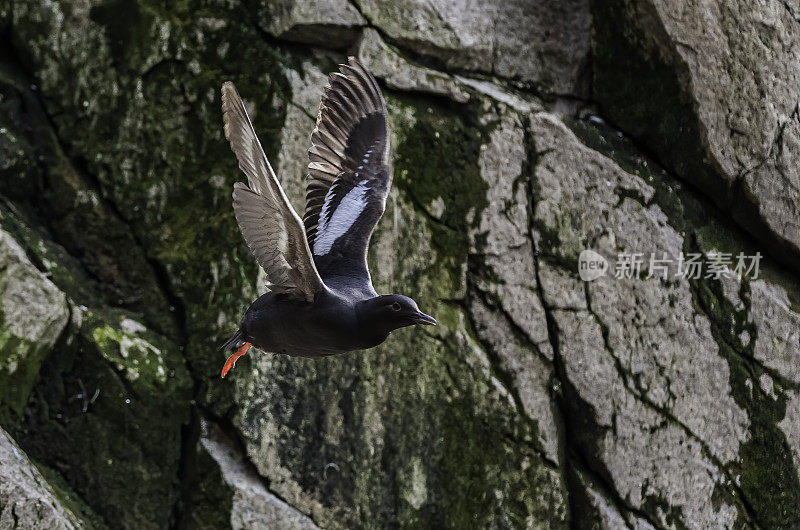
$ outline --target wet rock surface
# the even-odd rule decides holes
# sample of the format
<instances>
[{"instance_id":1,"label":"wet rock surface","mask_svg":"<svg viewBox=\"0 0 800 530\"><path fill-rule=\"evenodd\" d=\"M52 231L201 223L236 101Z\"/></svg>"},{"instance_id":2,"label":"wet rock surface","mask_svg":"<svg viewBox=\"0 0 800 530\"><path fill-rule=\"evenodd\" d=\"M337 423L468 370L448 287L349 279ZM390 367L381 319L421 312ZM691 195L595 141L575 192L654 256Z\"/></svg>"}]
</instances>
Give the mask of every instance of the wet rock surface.
<instances>
[{"instance_id":1,"label":"wet rock surface","mask_svg":"<svg viewBox=\"0 0 800 530\"><path fill-rule=\"evenodd\" d=\"M488 528L790 528L797 525L800 500L800 284L796 257L797 11L788 4L715 5L637 0L596 3L312 1L290 2L77 0L59 3L0 3L0 29L7 45L0 54L0 257L0 411L2 472L24 486L0 489L0 526L39 517L56 527L221 528L483 527ZM325 78L347 54L357 55L377 75L388 101L395 172L393 191L371 245L369 260L377 291L408 293L441 323L435 328L401 330L378 348L329 359L294 359L253 350L223 382L217 377L224 355L218 350L260 288L257 268L237 231L229 196L239 171L222 135L218 86L235 81L292 203L301 211L305 153ZM678 259L693 252L707 260L731 256L723 276L676 277ZM582 250L593 249L609 262L609 274L589 283L578 278ZM759 271L733 275L737 254L762 254ZM614 278L625 253L643 255L640 273ZM666 271L649 261L650 254L672 262Z\"/></svg>"}]
</instances>

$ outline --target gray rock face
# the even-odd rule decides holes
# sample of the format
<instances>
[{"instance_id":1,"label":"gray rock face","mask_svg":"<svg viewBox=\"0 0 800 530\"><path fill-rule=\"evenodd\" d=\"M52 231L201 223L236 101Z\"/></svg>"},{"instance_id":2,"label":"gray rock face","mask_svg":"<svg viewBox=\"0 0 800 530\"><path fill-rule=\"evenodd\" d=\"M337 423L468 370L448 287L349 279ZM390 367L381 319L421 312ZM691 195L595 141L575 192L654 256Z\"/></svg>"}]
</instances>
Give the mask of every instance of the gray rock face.
<instances>
[{"instance_id":1,"label":"gray rock face","mask_svg":"<svg viewBox=\"0 0 800 530\"><path fill-rule=\"evenodd\" d=\"M83 522L60 502L52 488L32 462L4 430L0 427L0 527L21 530L47 528L57 530L69 530L83 527Z\"/></svg>"},{"instance_id":2,"label":"gray rock face","mask_svg":"<svg viewBox=\"0 0 800 530\"><path fill-rule=\"evenodd\" d=\"M548 341L546 321L538 290L533 243L530 238L529 227L532 220L529 216L530 190L524 181L523 166L529 163L525 136L520 117L509 112L497 117L500 125L490 133L489 142L481 146L481 154L478 160L482 178L487 182L487 205L481 214L472 234L474 254L481 256L487 266L500 281L476 282L479 288L498 301L513 322L542 353L547 359L552 359L551 345Z\"/></svg>"},{"instance_id":3,"label":"gray rock face","mask_svg":"<svg viewBox=\"0 0 800 530\"><path fill-rule=\"evenodd\" d=\"M1 422L56 486L62 483L90 507L72 508L86 523L127 528L341 528L364 527L551 528L792 528L800 501L800 281L797 256L798 9L787 3L726 5L645 0L592 2L550 2L321 0L244 3L225 0L177 2L78 1L0 4L12 47L0 60L0 205L1 379L14 361L30 375L12 396L0 378L0 407L17 418ZM302 211L308 142L326 77L347 54L355 54L376 74L387 98L395 176L386 211L372 239L369 261L377 291L408 293L441 323L435 328L400 330L379 348L328 359L294 359L253 350L224 381L217 376L225 355L218 350L258 291L258 271L238 233L230 208L231 183L241 178L221 131L218 90L223 80L234 80L291 201ZM7 458L12 476L26 477L27 505L0 480L0 518L24 512L75 525L27 459ZM728 256L721 275L678 276L677 261L692 253L708 262ZM579 278L580 254L590 248L609 261L606 274L590 282ZM735 256L762 253L761 269L735 273ZM622 274L625 253L642 255L641 271ZM671 260L665 272L650 257ZM600 103L583 109L584 96Z\"/></svg>"},{"instance_id":4,"label":"gray rock face","mask_svg":"<svg viewBox=\"0 0 800 530\"><path fill-rule=\"evenodd\" d=\"M368 21L379 28L400 45L444 64L448 69L465 70L492 74L527 84L532 84L546 91L561 94L582 94L584 90L582 77L590 49L589 31L591 20L587 2L580 0L561 2L548 0L495 2L479 0L439 1L406 0L398 2L383 0L357 0L360 10Z\"/></svg>"},{"instance_id":5,"label":"gray rock face","mask_svg":"<svg viewBox=\"0 0 800 530\"><path fill-rule=\"evenodd\" d=\"M779 121L779 126L765 159L756 166L746 171L741 181L740 200L745 208L750 204L756 209L756 213L769 231L769 235L775 239L777 244L796 254L800 246L800 222L797 209L800 204L800 147L800 117L796 106L790 115L782 117ZM750 220L745 215L737 214L742 223L747 224ZM800 42L800 34L794 40ZM794 100L798 100L797 92ZM800 80L795 86L800 85Z\"/></svg>"},{"instance_id":6,"label":"gray rock face","mask_svg":"<svg viewBox=\"0 0 800 530\"><path fill-rule=\"evenodd\" d=\"M384 42L376 30L367 27L364 32L359 48L358 58L372 73L385 81L391 89L423 91L432 94L446 96L458 102L463 103L469 100L469 94L461 88L453 76L412 64L394 51Z\"/></svg>"},{"instance_id":7,"label":"gray rock face","mask_svg":"<svg viewBox=\"0 0 800 530\"><path fill-rule=\"evenodd\" d=\"M291 41L320 45L340 49L347 48L358 35L358 30L364 23L363 18L348 0L315 0L300 2L292 0L268 0L260 2L259 9L260 24L263 29L273 36Z\"/></svg>"},{"instance_id":8,"label":"gray rock face","mask_svg":"<svg viewBox=\"0 0 800 530\"><path fill-rule=\"evenodd\" d=\"M783 287L760 280L750 283L750 307L747 319L755 325L755 342L753 346L753 357L766 367L775 371L788 380L790 384L800 384L800 320L797 308L790 301L786 291Z\"/></svg>"},{"instance_id":9,"label":"gray rock face","mask_svg":"<svg viewBox=\"0 0 800 530\"><path fill-rule=\"evenodd\" d=\"M218 465L224 480L233 491L233 505L230 513L231 517L230 526L234 530L253 528L273 528L277 530L315 530L319 528L312 521L268 491L259 476L249 468L247 463L217 426L203 421L202 426L201 444Z\"/></svg>"},{"instance_id":10,"label":"gray rock face","mask_svg":"<svg viewBox=\"0 0 800 530\"><path fill-rule=\"evenodd\" d=\"M597 97L619 123L643 140L686 180L703 187L723 208L729 208L738 221L758 235L771 237L780 252L789 253L796 264L800 242L798 218L798 191L800 187L798 131L798 108L800 98L800 20L790 3L755 2L716 4L662 0L622 0L598 5L595 16L601 20L595 41ZM664 107L667 118L657 123L646 117L647 110Z\"/></svg>"},{"instance_id":11,"label":"gray rock face","mask_svg":"<svg viewBox=\"0 0 800 530\"><path fill-rule=\"evenodd\" d=\"M737 507L723 504L714 508L709 500L725 473L720 464L735 462L740 444L748 440L749 419L729 394L729 367L719 353L706 317L694 311L690 284L686 281L667 286L658 278L620 280L606 276L585 285L585 309L552 311L565 381L576 395L568 399L579 399L596 412L596 439L592 441L615 489L634 509L646 508L649 499L667 499L672 509L679 510L692 527L731 526L737 517ZM681 237L666 224L667 220L657 205L642 208L652 200L654 190L638 178L620 169L614 162L583 146L560 121L544 113L531 118L532 141L541 155L534 178L538 189L534 225L540 237L546 232L557 233L553 248L542 242L542 254L575 263L578 249L584 244L610 256L626 251L677 257L682 248ZM653 519L664 525L669 514L655 510ZM560 292L550 292L549 297L558 299ZM643 203L625 196L638 196ZM673 302L663 305L664 296Z\"/></svg>"},{"instance_id":12,"label":"gray rock face","mask_svg":"<svg viewBox=\"0 0 800 530\"><path fill-rule=\"evenodd\" d=\"M43 359L56 341L67 323L68 311L65 296L47 277L34 267L19 244L6 231L0 230L0 422L15 423L19 421Z\"/></svg>"},{"instance_id":13,"label":"gray rock face","mask_svg":"<svg viewBox=\"0 0 800 530\"><path fill-rule=\"evenodd\" d=\"M573 134L551 116L540 114L532 119L532 135L537 151L544 152L536 167L537 196L535 230L544 260L562 264L577 262L576 248L583 244L606 255L615 271L615 256L627 251L672 258L671 280L666 283L646 260L639 278L603 277L585 285L585 303L569 303L569 311L555 310L551 313L558 343L557 366L562 366L568 406L578 413L588 406L596 413L595 435L588 437L586 427L579 422L567 428L567 435L578 437L577 445L600 458L591 469L613 485L629 507L646 512L650 525L662 525L677 512L689 527L734 526L750 519L767 526L793 520L793 504L798 494L797 469L781 440L794 438L791 399L796 376L791 360L797 339L791 323L797 317L786 291L796 293L796 280L770 274L770 280L692 279L674 278L677 255L692 248L685 238L690 238L708 254L735 251L724 243L729 236L721 233L713 238L714 225L688 214L692 203L670 189L641 163L636 164L616 150L619 166L574 140ZM753 468L771 467L766 461L775 462L769 481ZM548 294L545 282L545 300L558 298L568 287ZM708 500L726 490L725 502L714 504ZM599 145L582 127L578 127L590 145ZM582 205L576 211L563 205Z\"/></svg>"}]
</instances>

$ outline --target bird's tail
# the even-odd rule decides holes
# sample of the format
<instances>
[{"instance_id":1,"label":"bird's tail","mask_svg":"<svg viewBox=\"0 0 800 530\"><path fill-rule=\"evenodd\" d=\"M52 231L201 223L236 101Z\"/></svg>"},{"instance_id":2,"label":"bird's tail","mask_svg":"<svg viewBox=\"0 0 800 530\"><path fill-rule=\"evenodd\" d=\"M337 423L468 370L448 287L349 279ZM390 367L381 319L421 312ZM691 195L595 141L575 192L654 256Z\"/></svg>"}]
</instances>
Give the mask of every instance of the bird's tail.
<instances>
[{"instance_id":1,"label":"bird's tail","mask_svg":"<svg viewBox=\"0 0 800 530\"><path fill-rule=\"evenodd\" d=\"M235 332L232 337L225 342L222 346L223 350L235 350L240 342L244 340L244 334L240 329Z\"/></svg>"}]
</instances>

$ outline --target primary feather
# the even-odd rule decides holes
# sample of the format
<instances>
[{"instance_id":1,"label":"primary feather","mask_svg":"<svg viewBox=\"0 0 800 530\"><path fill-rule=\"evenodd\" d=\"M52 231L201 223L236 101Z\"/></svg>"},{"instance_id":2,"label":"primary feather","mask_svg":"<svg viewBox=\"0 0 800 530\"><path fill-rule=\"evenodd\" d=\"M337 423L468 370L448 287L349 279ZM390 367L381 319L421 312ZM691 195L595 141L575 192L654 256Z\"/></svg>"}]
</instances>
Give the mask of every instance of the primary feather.
<instances>
[{"instance_id":1,"label":"primary feather","mask_svg":"<svg viewBox=\"0 0 800 530\"><path fill-rule=\"evenodd\" d=\"M242 101L232 83L224 83L222 90L223 113L226 136L248 180L247 184L236 182L233 194L235 215L241 232L251 251L266 273L269 289L297 299L312 301L317 293L328 288L325 282L340 283L344 277L348 288L374 295L366 259L371 235L384 210L392 179L386 107L377 82L355 58L350 57L348 63L330 76L330 84L325 88L311 141L307 179L306 207L303 224L286 197L264 153Z\"/></svg>"},{"instance_id":2,"label":"primary feather","mask_svg":"<svg viewBox=\"0 0 800 530\"><path fill-rule=\"evenodd\" d=\"M239 162L239 167L247 177L249 183L235 182L233 194L233 206L238 225L247 244L257 261L266 273L269 288L273 291L283 293L292 298L312 301L318 292L324 290L325 286L313 262L301 222L284 193L257 137L243 103L233 84L227 81L222 88L222 104L225 135Z\"/></svg>"},{"instance_id":3,"label":"primary feather","mask_svg":"<svg viewBox=\"0 0 800 530\"><path fill-rule=\"evenodd\" d=\"M366 259L370 237L385 208L385 202L391 185L392 169L389 160L390 150L385 103L374 77L354 58L350 57L347 65L340 65L340 72L331 73L329 86L325 88L311 140L307 180L306 208L304 221L309 244L316 264L323 279L346 274L362 282L365 288L372 289Z\"/></svg>"}]
</instances>

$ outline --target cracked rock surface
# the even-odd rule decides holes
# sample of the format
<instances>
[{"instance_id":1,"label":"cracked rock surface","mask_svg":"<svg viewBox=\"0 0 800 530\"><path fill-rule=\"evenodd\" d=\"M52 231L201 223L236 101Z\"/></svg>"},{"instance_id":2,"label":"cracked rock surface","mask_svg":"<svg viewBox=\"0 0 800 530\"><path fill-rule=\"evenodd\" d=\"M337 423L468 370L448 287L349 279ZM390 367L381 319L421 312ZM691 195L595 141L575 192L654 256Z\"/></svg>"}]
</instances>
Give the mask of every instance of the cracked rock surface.
<instances>
[{"instance_id":1,"label":"cracked rock surface","mask_svg":"<svg viewBox=\"0 0 800 530\"><path fill-rule=\"evenodd\" d=\"M798 140L798 106L800 102L800 19L796 2L715 2L667 0L618 0L595 4L594 12L598 21L595 37L595 96L616 124L637 137L684 180L701 188L756 236L769 240L776 255L797 265L800 246L798 215L800 180L800 144ZM665 109L659 119L651 110L655 108Z\"/></svg>"},{"instance_id":2,"label":"cracked rock surface","mask_svg":"<svg viewBox=\"0 0 800 530\"><path fill-rule=\"evenodd\" d=\"M81 527L81 520L61 502L41 473L14 441L4 430L0 429L0 482L0 523L4 528L33 529L45 527L61 530L70 530Z\"/></svg>"},{"instance_id":3,"label":"cracked rock surface","mask_svg":"<svg viewBox=\"0 0 800 530\"><path fill-rule=\"evenodd\" d=\"M789 2L722 4L657 0L572 1L196 0L174 3L143 0L73 0L61 2L0 2L0 426L0 527L179 528L792 528L800 525L800 245L798 237L798 9ZM325 359L295 359L253 350L224 381L218 378L223 343L263 284L229 207L232 183L241 178L221 130L219 86L234 80L292 203L302 211L306 152L325 78L348 55L356 55L375 73L387 99L395 173L392 192L371 244L369 261L377 291L407 293L440 322L436 328L404 329L373 350ZM733 258L721 276L680 277L675 263L687 254ZM579 279L579 255L590 248L608 260L609 273L589 283ZM622 253L642 253L641 273L614 278ZM735 256L761 254L760 270L734 274ZM649 256L671 261L665 272Z\"/></svg>"}]
</instances>

